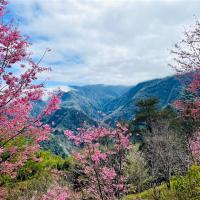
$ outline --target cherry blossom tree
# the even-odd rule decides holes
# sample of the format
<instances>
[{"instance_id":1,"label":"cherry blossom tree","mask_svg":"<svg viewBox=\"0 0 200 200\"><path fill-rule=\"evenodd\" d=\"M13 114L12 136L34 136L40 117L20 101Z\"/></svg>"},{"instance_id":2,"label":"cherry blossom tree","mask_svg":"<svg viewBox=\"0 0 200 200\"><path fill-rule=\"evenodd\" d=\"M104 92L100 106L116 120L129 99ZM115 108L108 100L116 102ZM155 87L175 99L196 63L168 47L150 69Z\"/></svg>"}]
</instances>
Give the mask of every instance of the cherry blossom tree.
<instances>
[{"instance_id":1,"label":"cherry blossom tree","mask_svg":"<svg viewBox=\"0 0 200 200\"><path fill-rule=\"evenodd\" d=\"M64 186L65 187L59 186L54 186L54 187L49 189L47 192L47 194L45 194L39 199L42 200L79 200L81 199L78 193L75 193L70 190L69 189L68 187Z\"/></svg>"},{"instance_id":2,"label":"cherry blossom tree","mask_svg":"<svg viewBox=\"0 0 200 200\"><path fill-rule=\"evenodd\" d=\"M44 84L36 84L36 81L39 74L51 69L40 66L41 61L49 49L46 50L41 58L38 62L34 62L31 58L31 55L28 50L31 44L28 42L28 38L22 35L12 22L5 24L3 19L6 13L6 9L7 1L1 0L0 3L0 80L0 175L8 174L15 178L17 169L22 166L28 159L33 158L34 160L34 154L40 147L40 142L48 139L48 135L52 131L49 125L43 123L42 119L48 116L58 108L59 99L57 96L53 96L49 101L49 103L40 114L36 117L31 116L31 112L33 108L33 103L41 99L44 94Z\"/></svg>"},{"instance_id":3,"label":"cherry blossom tree","mask_svg":"<svg viewBox=\"0 0 200 200\"><path fill-rule=\"evenodd\" d=\"M197 148L200 144L198 139L200 134L199 130L200 126L199 124L200 120L200 23L197 19L194 27L184 33L184 38L178 43L177 43L171 53L174 55L174 64L170 65L176 70L177 74L185 84L185 92L187 95L178 101L174 102L181 115L186 125L190 122L190 126L188 126L186 132L188 132L187 135L188 146L192 151L196 155L200 155L197 152ZM195 124L195 126L191 126L191 124Z\"/></svg>"},{"instance_id":4,"label":"cherry blossom tree","mask_svg":"<svg viewBox=\"0 0 200 200\"><path fill-rule=\"evenodd\" d=\"M79 129L77 134L71 131L65 131L64 133L68 139L73 141L76 146L79 147L77 151L73 152L75 159L81 164L83 172L86 178L86 184L84 188L83 187L83 192L91 197L91 198L104 200L111 199L119 199L120 197L126 190L125 182L127 177L123 173L124 168L126 164L126 154L129 150L131 146L129 139L129 135L127 132L127 128L122 126L118 124L116 129L113 130L100 126L97 128L94 127L86 129Z\"/></svg>"}]
</instances>

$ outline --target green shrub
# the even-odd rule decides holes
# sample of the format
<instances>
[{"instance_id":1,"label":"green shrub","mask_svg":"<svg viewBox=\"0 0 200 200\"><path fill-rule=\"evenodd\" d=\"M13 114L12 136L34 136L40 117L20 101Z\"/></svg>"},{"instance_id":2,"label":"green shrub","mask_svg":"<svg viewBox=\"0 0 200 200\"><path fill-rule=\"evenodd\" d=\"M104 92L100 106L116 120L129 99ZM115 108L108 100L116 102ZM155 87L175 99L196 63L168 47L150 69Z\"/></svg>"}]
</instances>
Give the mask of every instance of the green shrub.
<instances>
[{"instance_id":1,"label":"green shrub","mask_svg":"<svg viewBox=\"0 0 200 200\"><path fill-rule=\"evenodd\" d=\"M68 172L73 168L74 164L73 158L69 157L64 159L61 157L54 154L49 151L39 151L36 156L39 160L40 158L40 162L31 159L26 162L25 165L18 169L16 178L14 178L14 179L7 175L0 175L0 187L5 187L8 191L9 195L8 200L25 199L31 199L33 195L37 195L38 196L44 193L48 188L55 180L54 180L56 175L53 172L53 170L56 170L64 172ZM59 177L59 172L58 175Z\"/></svg>"},{"instance_id":2,"label":"green shrub","mask_svg":"<svg viewBox=\"0 0 200 200\"><path fill-rule=\"evenodd\" d=\"M159 195L157 196L159 200L200 200L200 166L192 166L185 176L174 176L172 180L171 181L172 189L170 190L167 189L165 184L160 185L162 186L157 186L156 188L152 188L143 192L136 194L131 194L126 196L123 200L155 200L155 190Z\"/></svg>"},{"instance_id":3,"label":"green shrub","mask_svg":"<svg viewBox=\"0 0 200 200\"><path fill-rule=\"evenodd\" d=\"M200 199L200 166L192 166L191 168L186 175L187 176L178 176L174 177L173 182L173 189L178 200L196 200Z\"/></svg>"}]
</instances>

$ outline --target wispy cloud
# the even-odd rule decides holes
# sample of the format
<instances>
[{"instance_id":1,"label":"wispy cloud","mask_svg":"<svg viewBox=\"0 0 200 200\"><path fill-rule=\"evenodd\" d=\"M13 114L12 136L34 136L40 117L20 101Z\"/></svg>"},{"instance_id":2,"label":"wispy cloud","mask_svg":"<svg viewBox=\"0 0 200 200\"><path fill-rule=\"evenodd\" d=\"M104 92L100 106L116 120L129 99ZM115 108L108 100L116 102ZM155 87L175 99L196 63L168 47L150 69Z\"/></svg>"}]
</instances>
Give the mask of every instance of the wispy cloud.
<instances>
[{"instance_id":1,"label":"wispy cloud","mask_svg":"<svg viewBox=\"0 0 200 200\"><path fill-rule=\"evenodd\" d=\"M53 72L48 75L50 80L68 84L91 84L95 83L116 84L134 84L144 80L165 76L173 73L166 64L170 61L168 49L180 38L184 26L187 26L194 21L194 16L199 14L200 1L192 0L189 2L186 0L41 0L16 0L11 3L10 8L11 12L15 12L15 17L21 20L20 27L23 32L31 36L33 43L32 49L37 56L41 55L47 46L53 50L44 60L44 64L53 67Z\"/></svg>"}]
</instances>

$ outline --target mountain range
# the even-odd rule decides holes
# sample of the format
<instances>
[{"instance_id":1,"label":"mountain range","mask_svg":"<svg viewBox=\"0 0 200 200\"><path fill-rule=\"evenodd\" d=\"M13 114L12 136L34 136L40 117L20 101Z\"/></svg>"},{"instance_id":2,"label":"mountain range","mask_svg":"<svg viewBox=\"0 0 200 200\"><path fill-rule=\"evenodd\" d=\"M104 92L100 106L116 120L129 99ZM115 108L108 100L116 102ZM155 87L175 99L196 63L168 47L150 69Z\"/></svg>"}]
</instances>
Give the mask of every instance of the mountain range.
<instances>
[{"instance_id":1,"label":"mountain range","mask_svg":"<svg viewBox=\"0 0 200 200\"><path fill-rule=\"evenodd\" d=\"M138 84L134 86L117 86L101 85L71 86L71 90L67 92L62 92L60 109L55 112L51 117L49 121L51 122L54 121L55 126L61 128L75 129L80 126L84 123L88 123L90 125L95 125L100 119L105 121L110 121L115 122L121 120L130 120L134 115L137 109L135 103L140 99L151 97L155 97L159 99L161 108L168 105L172 103L179 95L181 91L182 86L180 82L176 77L172 76L161 79L157 79L144 82ZM101 116L103 112L105 116Z\"/></svg>"},{"instance_id":2,"label":"mountain range","mask_svg":"<svg viewBox=\"0 0 200 200\"><path fill-rule=\"evenodd\" d=\"M65 143L64 139L62 135L62 130L65 129L75 130L79 127L86 125L97 125L100 120L113 125L120 120L131 120L136 112L137 108L135 104L138 100L150 97L155 97L159 99L160 103L160 107L164 107L170 104L179 97L183 87L180 81L176 77L173 76L169 77L147 81L140 83L134 86L122 86L120 85L116 86L104 85L100 84L96 85L76 86L70 86L71 90L67 92L61 91L61 102L60 109L55 112L49 119L49 123L59 130L54 136L54 144L55 146L55 141L59 140L59 146L65 147ZM67 152L66 148L63 152ZM39 109L41 106L41 102L40 104Z\"/></svg>"}]
</instances>

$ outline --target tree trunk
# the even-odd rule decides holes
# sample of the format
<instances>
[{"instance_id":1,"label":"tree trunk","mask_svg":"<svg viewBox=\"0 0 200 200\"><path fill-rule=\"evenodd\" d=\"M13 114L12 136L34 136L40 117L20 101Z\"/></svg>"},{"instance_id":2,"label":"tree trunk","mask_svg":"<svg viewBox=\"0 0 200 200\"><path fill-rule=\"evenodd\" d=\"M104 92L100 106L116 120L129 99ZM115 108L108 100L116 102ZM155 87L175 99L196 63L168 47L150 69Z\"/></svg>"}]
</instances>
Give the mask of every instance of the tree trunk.
<instances>
[{"instance_id":1,"label":"tree trunk","mask_svg":"<svg viewBox=\"0 0 200 200\"><path fill-rule=\"evenodd\" d=\"M171 185L170 180L171 179L167 178L166 183L166 185L169 191L171 189Z\"/></svg>"}]
</instances>

